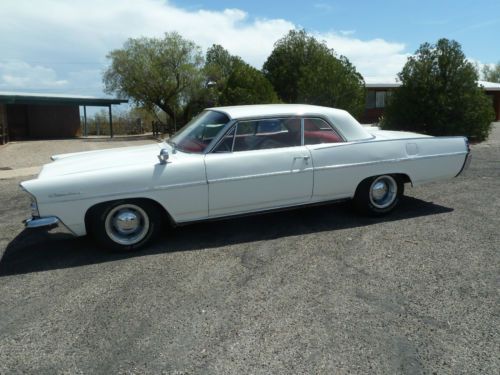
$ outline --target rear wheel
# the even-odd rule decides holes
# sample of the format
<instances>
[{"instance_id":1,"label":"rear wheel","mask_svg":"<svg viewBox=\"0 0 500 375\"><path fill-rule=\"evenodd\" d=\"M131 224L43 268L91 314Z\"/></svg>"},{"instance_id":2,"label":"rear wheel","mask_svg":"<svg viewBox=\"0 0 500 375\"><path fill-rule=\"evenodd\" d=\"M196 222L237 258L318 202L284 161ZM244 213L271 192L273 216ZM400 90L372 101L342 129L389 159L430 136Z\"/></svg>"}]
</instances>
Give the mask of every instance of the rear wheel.
<instances>
[{"instance_id":1,"label":"rear wheel","mask_svg":"<svg viewBox=\"0 0 500 375\"><path fill-rule=\"evenodd\" d=\"M145 201L122 201L120 202L114 202L107 205L101 206L93 213L90 219L90 232L100 246L106 249L117 251L128 251L140 249L146 245L158 235L162 222L162 215L160 209L152 203Z\"/></svg>"},{"instance_id":2,"label":"rear wheel","mask_svg":"<svg viewBox=\"0 0 500 375\"><path fill-rule=\"evenodd\" d=\"M354 202L357 209L362 213L374 216L380 216L390 212L396 207L404 190L404 183L400 177L391 175L382 175L369 178L361 182L356 191Z\"/></svg>"}]
</instances>

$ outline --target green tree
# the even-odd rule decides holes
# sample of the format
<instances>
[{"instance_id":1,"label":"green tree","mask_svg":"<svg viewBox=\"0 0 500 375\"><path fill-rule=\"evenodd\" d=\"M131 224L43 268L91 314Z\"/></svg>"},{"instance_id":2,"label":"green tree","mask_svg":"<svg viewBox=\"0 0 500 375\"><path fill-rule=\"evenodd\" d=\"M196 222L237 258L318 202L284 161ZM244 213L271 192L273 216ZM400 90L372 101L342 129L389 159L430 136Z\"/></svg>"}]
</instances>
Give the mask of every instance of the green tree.
<instances>
[{"instance_id":1,"label":"green tree","mask_svg":"<svg viewBox=\"0 0 500 375\"><path fill-rule=\"evenodd\" d=\"M219 99L220 105L263 104L280 102L271 84L263 74L258 70L241 60L237 60L233 65L233 69L227 80L226 84L221 93Z\"/></svg>"},{"instance_id":2,"label":"green tree","mask_svg":"<svg viewBox=\"0 0 500 375\"><path fill-rule=\"evenodd\" d=\"M207 50L205 61L205 68L204 68L207 81L207 84L212 83L216 83L220 87L225 86L228 78L233 70L233 67L235 63L239 58L230 54L229 52L220 45L215 44Z\"/></svg>"},{"instance_id":3,"label":"green tree","mask_svg":"<svg viewBox=\"0 0 500 375\"><path fill-rule=\"evenodd\" d=\"M482 73L483 78L485 81L494 82L500 83L500 62L493 67L486 65L483 66Z\"/></svg>"},{"instance_id":4,"label":"green tree","mask_svg":"<svg viewBox=\"0 0 500 375\"><path fill-rule=\"evenodd\" d=\"M345 56L339 56L323 42L318 41L303 30L291 30L286 36L277 41L271 54L263 66L263 71L276 90L281 100L288 103L295 103L299 102L341 108L350 112L354 115L360 114L364 108L365 93L363 77L357 72L355 68Z\"/></svg>"},{"instance_id":5,"label":"green tree","mask_svg":"<svg viewBox=\"0 0 500 375\"><path fill-rule=\"evenodd\" d=\"M207 85L212 91L214 105L236 105L249 104L272 103L278 102L278 98L271 84L261 72L243 61L240 57L232 55L220 45L214 45L207 51L205 69Z\"/></svg>"},{"instance_id":6,"label":"green tree","mask_svg":"<svg viewBox=\"0 0 500 375\"><path fill-rule=\"evenodd\" d=\"M191 115L192 107L198 107L192 103L198 102L203 90L203 78L202 69L204 60L200 48L191 41L185 39L176 32L166 33L163 38L146 38L128 39L122 48L111 51L106 57L112 61L110 67L104 72L103 79L106 93L113 93L132 99L136 105L152 110L157 107L164 111L170 118L174 125L179 118L185 123Z\"/></svg>"},{"instance_id":7,"label":"green tree","mask_svg":"<svg viewBox=\"0 0 500 375\"><path fill-rule=\"evenodd\" d=\"M494 115L490 100L477 85L478 76L473 64L467 61L459 43L445 39L441 39L434 45L427 43L422 44L414 56L410 57L398 76L402 84L393 94L387 105L384 118L381 125L386 129L406 130L435 135L464 135L477 140L483 140L487 138Z\"/></svg>"}]
</instances>

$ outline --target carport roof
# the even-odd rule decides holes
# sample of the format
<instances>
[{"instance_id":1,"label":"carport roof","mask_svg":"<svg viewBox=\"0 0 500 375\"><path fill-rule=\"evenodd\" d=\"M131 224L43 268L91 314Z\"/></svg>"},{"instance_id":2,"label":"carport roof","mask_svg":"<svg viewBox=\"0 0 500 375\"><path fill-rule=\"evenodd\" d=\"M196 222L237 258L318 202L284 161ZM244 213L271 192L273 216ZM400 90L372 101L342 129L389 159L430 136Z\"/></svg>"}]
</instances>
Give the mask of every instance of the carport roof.
<instances>
[{"instance_id":1,"label":"carport roof","mask_svg":"<svg viewBox=\"0 0 500 375\"><path fill-rule=\"evenodd\" d=\"M77 105L100 106L108 106L114 104L120 104L129 102L125 99L111 98L101 98L89 96L70 95L62 94L46 94L38 93L16 92L0 92L0 103L7 104L70 104Z\"/></svg>"},{"instance_id":2,"label":"carport roof","mask_svg":"<svg viewBox=\"0 0 500 375\"><path fill-rule=\"evenodd\" d=\"M390 81L378 81L368 78L367 79L365 85L366 88L382 89L397 88L403 85L401 82ZM482 87L486 91L500 91L500 83L491 82L485 81L481 81L477 81L478 86Z\"/></svg>"},{"instance_id":3,"label":"carport roof","mask_svg":"<svg viewBox=\"0 0 500 375\"><path fill-rule=\"evenodd\" d=\"M500 91L500 83L484 81L478 81L478 85L479 85L483 87L485 91Z\"/></svg>"}]
</instances>

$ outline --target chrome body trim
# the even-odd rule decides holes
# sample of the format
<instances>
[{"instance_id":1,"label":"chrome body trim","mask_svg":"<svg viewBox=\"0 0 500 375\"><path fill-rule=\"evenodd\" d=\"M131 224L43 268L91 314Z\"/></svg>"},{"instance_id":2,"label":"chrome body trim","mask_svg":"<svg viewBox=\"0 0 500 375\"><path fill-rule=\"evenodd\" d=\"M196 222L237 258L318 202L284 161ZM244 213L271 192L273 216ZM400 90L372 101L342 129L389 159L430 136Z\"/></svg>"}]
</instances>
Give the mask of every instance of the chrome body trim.
<instances>
[{"instance_id":1,"label":"chrome body trim","mask_svg":"<svg viewBox=\"0 0 500 375\"><path fill-rule=\"evenodd\" d=\"M236 122L234 119L232 119L228 116L230 120L225 126L225 130L224 128L218 135L218 137L216 137L208 144L203 153L200 153L205 155L210 153L217 148L219 144L223 141L225 136L231 131L232 131L233 127ZM219 112L228 115L223 112L219 111L215 111L215 112Z\"/></svg>"},{"instance_id":2,"label":"chrome body trim","mask_svg":"<svg viewBox=\"0 0 500 375\"><path fill-rule=\"evenodd\" d=\"M436 140L451 139L455 139L459 138L462 139L466 139L466 137L460 136L431 136L417 137L405 138L377 139L374 135L372 138L361 140L356 141L340 142L337 143L321 144L325 146L316 146L314 150L318 150L327 149L333 147L339 147L356 144L370 143L403 141L407 142L411 141L424 140Z\"/></svg>"},{"instance_id":3,"label":"chrome body trim","mask_svg":"<svg viewBox=\"0 0 500 375\"><path fill-rule=\"evenodd\" d=\"M168 162L169 156L168 150L166 148L162 148L159 153L158 157L160 164L165 164Z\"/></svg>"},{"instance_id":4,"label":"chrome body trim","mask_svg":"<svg viewBox=\"0 0 500 375\"><path fill-rule=\"evenodd\" d=\"M238 212L230 214L224 214L216 215L206 218L194 219L196 220L179 221L174 223L175 228L201 222L222 221L251 216L270 214L280 212L304 209L304 208L320 206L340 203L350 201L352 197L344 198L336 198L319 201L314 201L298 204L285 205L272 208Z\"/></svg>"},{"instance_id":5,"label":"chrome body trim","mask_svg":"<svg viewBox=\"0 0 500 375\"><path fill-rule=\"evenodd\" d=\"M427 159L459 155L462 155L468 153L464 151L465 152L458 152L442 154L438 154L422 156L418 156L406 158L386 159L382 160L365 162L344 164L323 166L319 167L315 167L314 170L324 170L344 168L353 167L366 166L385 163L392 163L408 161Z\"/></svg>"},{"instance_id":6,"label":"chrome body trim","mask_svg":"<svg viewBox=\"0 0 500 375\"><path fill-rule=\"evenodd\" d=\"M208 183L211 184L230 181L234 181L245 180L254 178L258 178L274 176L293 174L306 172L311 170L314 168L307 168L300 170L291 170L267 173L249 175L233 177L228 177L216 179L209 180ZM306 161L311 157L307 156L299 156L296 158L305 159Z\"/></svg>"},{"instance_id":7,"label":"chrome body trim","mask_svg":"<svg viewBox=\"0 0 500 375\"><path fill-rule=\"evenodd\" d=\"M300 124L301 140L301 145L302 147L305 143L304 137L305 123L304 117L303 116L300 120Z\"/></svg>"},{"instance_id":8,"label":"chrome body trim","mask_svg":"<svg viewBox=\"0 0 500 375\"><path fill-rule=\"evenodd\" d=\"M70 199L56 200L50 202L62 202L75 201L86 200L90 199L112 197L116 197L116 199L120 199L120 196L125 195L136 194L164 190L176 189L189 187L202 185L206 185L207 181L206 180L192 182L157 186L156 187L136 189L125 191L108 193L104 194L84 196L84 197Z\"/></svg>"},{"instance_id":9,"label":"chrome body trim","mask_svg":"<svg viewBox=\"0 0 500 375\"><path fill-rule=\"evenodd\" d=\"M342 140L342 142L337 143L358 143L358 141L351 142L347 142L345 136L335 126L328 117L320 114L299 114L301 115L289 116L282 115L270 116L255 116L235 119L231 119L226 125L226 129L221 132L218 137L214 138L205 150L204 154L212 153L224 139L227 134L231 132L236 125L241 122L254 121L269 120L278 119L299 118L301 123L301 146L304 146L304 119L312 119L316 118L325 121ZM234 141L236 137L236 130L233 139L233 150L234 148ZM375 137L364 140L373 140ZM219 112L222 113L227 114L223 112Z\"/></svg>"},{"instance_id":10,"label":"chrome body trim","mask_svg":"<svg viewBox=\"0 0 500 375\"><path fill-rule=\"evenodd\" d=\"M58 218L54 216L49 216L47 217L33 217L24 221L25 225L25 227L30 229L34 228L49 227L53 227L58 226L59 222Z\"/></svg>"}]
</instances>

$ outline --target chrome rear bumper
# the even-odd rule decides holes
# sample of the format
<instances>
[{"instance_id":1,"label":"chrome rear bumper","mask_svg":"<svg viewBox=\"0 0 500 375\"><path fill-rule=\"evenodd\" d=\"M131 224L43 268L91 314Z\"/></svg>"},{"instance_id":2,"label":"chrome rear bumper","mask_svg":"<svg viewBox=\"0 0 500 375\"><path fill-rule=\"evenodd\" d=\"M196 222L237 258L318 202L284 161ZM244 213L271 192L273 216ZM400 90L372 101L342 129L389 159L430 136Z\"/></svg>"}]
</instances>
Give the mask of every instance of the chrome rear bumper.
<instances>
[{"instance_id":1,"label":"chrome rear bumper","mask_svg":"<svg viewBox=\"0 0 500 375\"><path fill-rule=\"evenodd\" d=\"M33 217L30 219L25 220L24 223L26 228L30 228L53 227L58 226L59 222L58 218L54 216L51 216L47 217Z\"/></svg>"}]
</instances>

